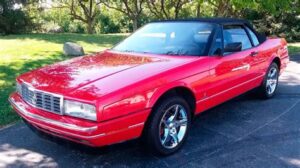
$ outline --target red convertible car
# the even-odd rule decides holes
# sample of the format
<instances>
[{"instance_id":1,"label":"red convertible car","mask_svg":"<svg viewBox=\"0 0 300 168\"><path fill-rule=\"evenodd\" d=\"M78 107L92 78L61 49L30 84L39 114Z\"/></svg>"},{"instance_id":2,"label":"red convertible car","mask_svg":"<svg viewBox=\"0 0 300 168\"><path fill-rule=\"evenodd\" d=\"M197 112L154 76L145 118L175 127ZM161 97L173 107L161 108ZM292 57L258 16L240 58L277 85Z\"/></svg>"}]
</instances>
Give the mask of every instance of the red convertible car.
<instances>
[{"instance_id":1,"label":"red convertible car","mask_svg":"<svg viewBox=\"0 0 300 168\"><path fill-rule=\"evenodd\" d=\"M160 21L147 24L111 49L91 55L75 58L34 70L20 75L16 80L16 92L11 94L9 100L14 109L29 125L38 130L59 137L91 146L103 146L121 142L139 137L143 137L149 149L160 154L167 155L175 152L182 146L186 139L194 116L204 111L252 89L256 89L258 94L265 98L271 98L275 94L278 83L278 77L289 61L286 40L279 38L267 38L258 34L247 21L238 19L196 19L192 20Z\"/></svg>"}]
</instances>

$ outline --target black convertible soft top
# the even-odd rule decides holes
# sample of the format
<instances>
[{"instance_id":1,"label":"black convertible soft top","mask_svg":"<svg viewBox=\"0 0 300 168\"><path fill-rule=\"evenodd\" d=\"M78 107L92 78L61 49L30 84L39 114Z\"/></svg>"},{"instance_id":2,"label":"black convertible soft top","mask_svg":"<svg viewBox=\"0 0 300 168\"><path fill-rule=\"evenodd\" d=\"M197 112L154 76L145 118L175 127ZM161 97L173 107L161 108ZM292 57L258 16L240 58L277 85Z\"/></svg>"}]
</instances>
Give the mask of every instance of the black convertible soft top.
<instances>
[{"instance_id":1,"label":"black convertible soft top","mask_svg":"<svg viewBox=\"0 0 300 168\"><path fill-rule=\"evenodd\" d=\"M153 21L156 22L202 22L213 23L223 25L244 25L251 29L257 36L260 43L264 43L262 42L266 41L266 36L258 33L253 27L251 23L247 20L243 19L231 18L192 18L190 19L185 19L167 20L163 20Z\"/></svg>"},{"instance_id":2,"label":"black convertible soft top","mask_svg":"<svg viewBox=\"0 0 300 168\"><path fill-rule=\"evenodd\" d=\"M190 18L188 19L177 19L163 20L153 21L156 22L175 22L179 21L177 22L188 21L192 21L205 22L221 24L232 23L249 23L248 21L244 19L230 18Z\"/></svg>"}]
</instances>

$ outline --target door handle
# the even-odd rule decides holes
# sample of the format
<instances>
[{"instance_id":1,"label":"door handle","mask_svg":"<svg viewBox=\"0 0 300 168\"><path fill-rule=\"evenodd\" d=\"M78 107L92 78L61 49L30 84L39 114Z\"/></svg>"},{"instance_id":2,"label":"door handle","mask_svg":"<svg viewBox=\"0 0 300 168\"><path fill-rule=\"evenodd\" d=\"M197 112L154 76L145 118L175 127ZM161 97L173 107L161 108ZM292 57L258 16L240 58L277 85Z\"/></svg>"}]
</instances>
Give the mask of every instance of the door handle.
<instances>
[{"instance_id":1,"label":"door handle","mask_svg":"<svg viewBox=\"0 0 300 168\"><path fill-rule=\"evenodd\" d=\"M253 57L258 55L258 51L254 51L252 52L251 52L250 56L254 56Z\"/></svg>"}]
</instances>

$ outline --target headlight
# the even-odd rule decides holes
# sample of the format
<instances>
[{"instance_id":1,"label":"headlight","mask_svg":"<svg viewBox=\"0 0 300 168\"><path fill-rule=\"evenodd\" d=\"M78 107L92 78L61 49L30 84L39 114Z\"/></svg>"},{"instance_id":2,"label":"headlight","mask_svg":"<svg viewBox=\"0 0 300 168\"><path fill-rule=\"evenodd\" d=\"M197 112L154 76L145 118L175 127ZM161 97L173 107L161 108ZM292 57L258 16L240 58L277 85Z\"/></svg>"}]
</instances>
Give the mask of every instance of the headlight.
<instances>
[{"instance_id":1,"label":"headlight","mask_svg":"<svg viewBox=\"0 0 300 168\"><path fill-rule=\"evenodd\" d=\"M22 90L21 85L20 83L16 82L16 92L21 95Z\"/></svg>"},{"instance_id":2,"label":"headlight","mask_svg":"<svg viewBox=\"0 0 300 168\"><path fill-rule=\"evenodd\" d=\"M95 121L97 120L96 110L95 106L88 104L83 103L74 101L64 100L64 114L67 115L75 117L82 118Z\"/></svg>"}]
</instances>

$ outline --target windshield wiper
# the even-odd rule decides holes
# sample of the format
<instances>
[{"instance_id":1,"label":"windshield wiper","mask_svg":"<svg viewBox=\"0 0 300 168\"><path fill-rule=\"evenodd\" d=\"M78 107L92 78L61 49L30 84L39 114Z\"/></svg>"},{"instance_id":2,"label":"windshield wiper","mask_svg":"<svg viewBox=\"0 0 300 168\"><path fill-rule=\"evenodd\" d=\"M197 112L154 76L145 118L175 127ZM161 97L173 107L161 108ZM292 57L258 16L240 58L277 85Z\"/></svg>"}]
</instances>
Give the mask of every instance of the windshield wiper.
<instances>
[{"instance_id":1,"label":"windshield wiper","mask_svg":"<svg viewBox=\"0 0 300 168\"><path fill-rule=\"evenodd\" d=\"M169 51L163 54L167 55L187 55L187 52L183 53L185 52L182 52L182 50L178 50L177 52L171 51Z\"/></svg>"},{"instance_id":2,"label":"windshield wiper","mask_svg":"<svg viewBox=\"0 0 300 168\"><path fill-rule=\"evenodd\" d=\"M121 50L121 52L125 52L132 53L136 51L132 50Z\"/></svg>"},{"instance_id":3,"label":"windshield wiper","mask_svg":"<svg viewBox=\"0 0 300 168\"><path fill-rule=\"evenodd\" d=\"M178 55L180 54L173 52L175 51L169 51L163 54L168 55Z\"/></svg>"}]
</instances>

